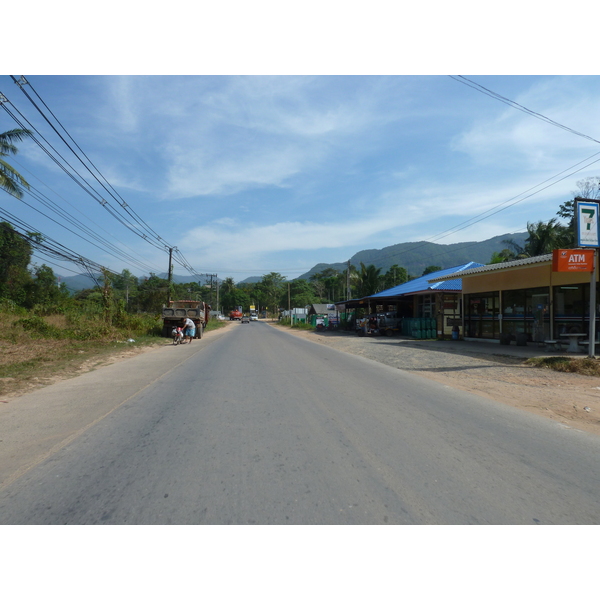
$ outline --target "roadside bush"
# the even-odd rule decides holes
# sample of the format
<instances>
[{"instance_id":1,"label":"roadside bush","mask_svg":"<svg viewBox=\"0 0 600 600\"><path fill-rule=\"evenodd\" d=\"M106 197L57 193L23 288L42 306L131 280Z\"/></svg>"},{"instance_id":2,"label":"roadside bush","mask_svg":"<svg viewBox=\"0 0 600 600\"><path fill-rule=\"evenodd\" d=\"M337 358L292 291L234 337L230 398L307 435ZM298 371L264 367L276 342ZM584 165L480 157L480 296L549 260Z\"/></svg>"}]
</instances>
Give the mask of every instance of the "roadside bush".
<instances>
[{"instance_id":1,"label":"roadside bush","mask_svg":"<svg viewBox=\"0 0 600 600\"><path fill-rule=\"evenodd\" d=\"M39 337L55 339L59 339L64 338L63 331L56 327L45 322L41 317L34 315L34 316L22 318L17 320L13 323L13 327L17 327L20 326L34 337Z\"/></svg>"},{"instance_id":2,"label":"roadside bush","mask_svg":"<svg viewBox=\"0 0 600 600\"><path fill-rule=\"evenodd\" d=\"M600 360L588 358L556 357L536 357L528 359L525 363L535 367L542 368L546 368L561 372L576 373L583 375L600 377Z\"/></svg>"},{"instance_id":3,"label":"roadside bush","mask_svg":"<svg viewBox=\"0 0 600 600\"><path fill-rule=\"evenodd\" d=\"M28 314L27 310L17 305L17 303L13 300L5 298L0 298L0 313L6 313L16 315L20 315L24 316Z\"/></svg>"}]
</instances>

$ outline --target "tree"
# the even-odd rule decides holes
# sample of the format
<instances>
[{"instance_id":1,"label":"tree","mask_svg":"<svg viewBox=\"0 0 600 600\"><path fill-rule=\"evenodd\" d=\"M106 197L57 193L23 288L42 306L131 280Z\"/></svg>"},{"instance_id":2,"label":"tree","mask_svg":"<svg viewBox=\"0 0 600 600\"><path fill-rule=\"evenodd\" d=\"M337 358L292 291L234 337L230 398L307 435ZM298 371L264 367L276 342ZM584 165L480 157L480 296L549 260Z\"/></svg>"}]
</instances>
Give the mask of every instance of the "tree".
<instances>
[{"instance_id":1,"label":"tree","mask_svg":"<svg viewBox=\"0 0 600 600\"><path fill-rule=\"evenodd\" d=\"M531 257L551 253L554 249L558 249L567 245L570 240L569 231L554 218L547 222L527 223L527 230L529 235L526 241L524 251L527 256Z\"/></svg>"},{"instance_id":2,"label":"tree","mask_svg":"<svg viewBox=\"0 0 600 600\"><path fill-rule=\"evenodd\" d=\"M28 267L32 253L32 246L25 236L19 234L8 222L0 222L0 298L7 298L19 303L23 302L26 294L25 289L31 278Z\"/></svg>"},{"instance_id":3,"label":"tree","mask_svg":"<svg viewBox=\"0 0 600 600\"><path fill-rule=\"evenodd\" d=\"M512 260L532 257L550 253L555 249L572 247L572 232L570 228L560 224L555 217L547 222L540 221L536 223L527 222L527 228L528 236L525 241L525 246L522 247L511 239L503 240L504 243L510 246L513 250L502 251L506 260ZM498 260L499 256L495 253L492 257L497 262L503 262L502 260Z\"/></svg>"},{"instance_id":4,"label":"tree","mask_svg":"<svg viewBox=\"0 0 600 600\"><path fill-rule=\"evenodd\" d=\"M136 300L137 306L137 310L144 312L153 312L160 313L163 305L166 301L169 282L166 279L160 278L151 272L149 277L139 284L138 290L139 292Z\"/></svg>"},{"instance_id":5,"label":"tree","mask_svg":"<svg viewBox=\"0 0 600 600\"><path fill-rule=\"evenodd\" d=\"M423 276L442 270L440 266L435 266L431 265L431 266L426 267L423 272L422 275Z\"/></svg>"},{"instance_id":6,"label":"tree","mask_svg":"<svg viewBox=\"0 0 600 600\"><path fill-rule=\"evenodd\" d=\"M316 292L320 299L334 302L344 297L344 293L346 278L345 273L341 273L332 267L328 267L322 271L311 276L310 280Z\"/></svg>"},{"instance_id":7,"label":"tree","mask_svg":"<svg viewBox=\"0 0 600 600\"><path fill-rule=\"evenodd\" d=\"M383 288L388 289L407 282L408 280L408 274L407 269L396 264L393 264L383 276Z\"/></svg>"},{"instance_id":8,"label":"tree","mask_svg":"<svg viewBox=\"0 0 600 600\"><path fill-rule=\"evenodd\" d=\"M359 298L372 295L378 292L381 286L380 277L381 268L376 268L373 264L366 266L360 261L360 270L358 273L358 278L357 293Z\"/></svg>"},{"instance_id":9,"label":"tree","mask_svg":"<svg viewBox=\"0 0 600 600\"><path fill-rule=\"evenodd\" d=\"M44 264L34 268L34 276L26 287L27 291L25 300L23 304L25 307L30 309L37 305L42 305L48 308L54 307L69 298L69 293L64 283L59 286L55 274L51 268Z\"/></svg>"},{"instance_id":10,"label":"tree","mask_svg":"<svg viewBox=\"0 0 600 600\"><path fill-rule=\"evenodd\" d=\"M224 294L220 292L220 303L224 313L228 312L239 306L242 306L244 310L248 310L251 303L251 299L246 290L235 287L228 288Z\"/></svg>"},{"instance_id":11,"label":"tree","mask_svg":"<svg viewBox=\"0 0 600 600\"><path fill-rule=\"evenodd\" d=\"M22 141L24 138L30 136L33 132L23 129L14 129L0 134L0 188L4 190L19 199L23 197L22 187L29 189L29 185L25 179L9 163L5 161L3 157L17 154L18 150L14 143Z\"/></svg>"},{"instance_id":12,"label":"tree","mask_svg":"<svg viewBox=\"0 0 600 600\"><path fill-rule=\"evenodd\" d=\"M235 283L232 277L229 277L224 279L220 286L220 297L221 299L225 296L230 293L236 288Z\"/></svg>"},{"instance_id":13,"label":"tree","mask_svg":"<svg viewBox=\"0 0 600 600\"><path fill-rule=\"evenodd\" d=\"M127 308L134 303L138 292L138 279L127 269L125 269L119 274L110 275L114 296L118 300L123 300Z\"/></svg>"},{"instance_id":14,"label":"tree","mask_svg":"<svg viewBox=\"0 0 600 600\"><path fill-rule=\"evenodd\" d=\"M517 255L515 252L507 248L506 248L499 252L493 252L489 264L496 264L510 261L516 259ZM506 239L504 242L507 243Z\"/></svg>"},{"instance_id":15,"label":"tree","mask_svg":"<svg viewBox=\"0 0 600 600\"><path fill-rule=\"evenodd\" d=\"M286 280L285 276L275 272L271 272L270 274L263 276L261 281L256 284L256 289L262 298L261 304L264 306L270 307L273 315L276 313L278 307L278 303L283 291L283 285Z\"/></svg>"},{"instance_id":16,"label":"tree","mask_svg":"<svg viewBox=\"0 0 600 600\"><path fill-rule=\"evenodd\" d=\"M311 304L318 303L319 299L315 292L314 285L304 279L297 279L290 282L289 285L291 308L302 308ZM280 299L280 305L287 308L288 304L288 293L287 286L284 286L284 293Z\"/></svg>"}]
</instances>

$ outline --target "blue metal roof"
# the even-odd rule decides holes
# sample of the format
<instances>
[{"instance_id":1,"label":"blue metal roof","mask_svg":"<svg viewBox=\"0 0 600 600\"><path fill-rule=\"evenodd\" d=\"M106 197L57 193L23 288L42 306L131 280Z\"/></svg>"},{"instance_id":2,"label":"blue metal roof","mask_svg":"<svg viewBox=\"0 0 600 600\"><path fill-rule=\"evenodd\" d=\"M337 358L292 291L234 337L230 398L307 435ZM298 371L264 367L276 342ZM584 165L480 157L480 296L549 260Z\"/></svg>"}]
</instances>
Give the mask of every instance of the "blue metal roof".
<instances>
[{"instance_id":1,"label":"blue metal roof","mask_svg":"<svg viewBox=\"0 0 600 600\"><path fill-rule=\"evenodd\" d=\"M462 278L433 283L428 282L430 279L437 278L474 268L484 266L480 263L470 262L463 265L453 267L434 272L370 296L368 298L382 298L393 297L430 291L462 291Z\"/></svg>"}]
</instances>

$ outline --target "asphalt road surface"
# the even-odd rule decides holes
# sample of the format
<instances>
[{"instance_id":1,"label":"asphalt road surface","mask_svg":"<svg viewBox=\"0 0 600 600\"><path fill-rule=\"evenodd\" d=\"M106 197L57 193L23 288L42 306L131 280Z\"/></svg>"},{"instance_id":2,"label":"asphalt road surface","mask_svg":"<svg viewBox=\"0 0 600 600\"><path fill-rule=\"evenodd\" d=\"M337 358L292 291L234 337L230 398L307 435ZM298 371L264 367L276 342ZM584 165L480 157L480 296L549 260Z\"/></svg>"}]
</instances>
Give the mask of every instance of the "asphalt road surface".
<instances>
[{"instance_id":1,"label":"asphalt road surface","mask_svg":"<svg viewBox=\"0 0 600 600\"><path fill-rule=\"evenodd\" d=\"M384 365L326 348L260 323L232 324L226 334L178 347L165 347L128 365L139 370L149 361L169 357L174 365L138 389L106 414L93 419L34 465L23 469L0 486L0 524L596 524L600 522L600 438ZM115 395L116 378L108 378L103 389L81 389L81 394Z\"/></svg>"}]
</instances>

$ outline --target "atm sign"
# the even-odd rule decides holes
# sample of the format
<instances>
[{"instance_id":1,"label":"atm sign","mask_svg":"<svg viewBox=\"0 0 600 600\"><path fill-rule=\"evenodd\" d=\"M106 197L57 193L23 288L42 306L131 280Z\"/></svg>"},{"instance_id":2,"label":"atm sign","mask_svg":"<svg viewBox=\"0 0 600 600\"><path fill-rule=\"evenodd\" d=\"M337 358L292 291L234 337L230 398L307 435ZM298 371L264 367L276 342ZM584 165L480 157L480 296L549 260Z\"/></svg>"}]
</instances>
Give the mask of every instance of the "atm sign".
<instances>
[{"instance_id":1,"label":"atm sign","mask_svg":"<svg viewBox=\"0 0 600 600\"><path fill-rule=\"evenodd\" d=\"M594 269L594 258L595 250L581 249L573 250L563 249L553 250L553 272L592 272Z\"/></svg>"}]
</instances>

